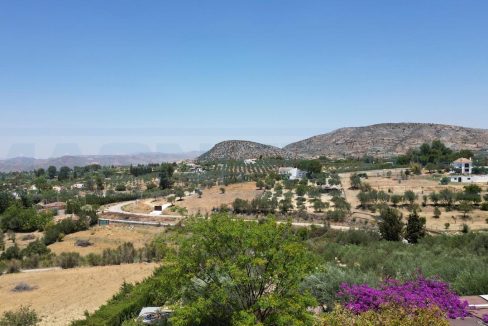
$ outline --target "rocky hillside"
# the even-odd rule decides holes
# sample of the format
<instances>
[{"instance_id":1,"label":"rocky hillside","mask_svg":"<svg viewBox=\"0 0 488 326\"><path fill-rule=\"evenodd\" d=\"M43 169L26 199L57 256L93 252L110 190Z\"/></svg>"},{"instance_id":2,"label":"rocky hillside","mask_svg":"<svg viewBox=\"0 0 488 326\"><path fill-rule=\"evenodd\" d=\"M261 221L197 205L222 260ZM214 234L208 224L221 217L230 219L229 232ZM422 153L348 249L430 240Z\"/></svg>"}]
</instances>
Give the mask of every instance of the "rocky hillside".
<instances>
[{"instance_id":1,"label":"rocky hillside","mask_svg":"<svg viewBox=\"0 0 488 326\"><path fill-rule=\"evenodd\" d=\"M291 158L292 154L280 148L249 141L235 140L220 142L207 152L200 156L197 160L202 161L232 160L240 160L256 158L274 158L276 157Z\"/></svg>"},{"instance_id":2,"label":"rocky hillside","mask_svg":"<svg viewBox=\"0 0 488 326\"><path fill-rule=\"evenodd\" d=\"M418 147L423 143L439 139L453 150L468 149L479 151L488 149L488 130L468 128L448 125L412 123L387 123L361 127L339 129L330 133L316 136L288 145L284 149L295 154L310 157L323 155L331 158L360 157L367 155L378 157L389 157L405 153L408 149Z\"/></svg>"}]
</instances>

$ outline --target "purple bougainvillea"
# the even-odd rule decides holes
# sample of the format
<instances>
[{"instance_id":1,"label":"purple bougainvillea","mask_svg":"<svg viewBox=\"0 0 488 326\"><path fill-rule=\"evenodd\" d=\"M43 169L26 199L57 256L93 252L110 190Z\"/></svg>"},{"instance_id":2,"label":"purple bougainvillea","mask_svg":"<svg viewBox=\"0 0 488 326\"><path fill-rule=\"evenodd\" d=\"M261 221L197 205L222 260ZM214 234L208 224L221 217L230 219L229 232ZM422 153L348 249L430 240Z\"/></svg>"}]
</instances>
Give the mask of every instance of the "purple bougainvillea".
<instances>
[{"instance_id":1,"label":"purple bougainvillea","mask_svg":"<svg viewBox=\"0 0 488 326\"><path fill-rule=\"evenodd\" d=\"M346 302L346 307L357 314L371 310L378 311L384 304L397 304L405 308L425 308L433 306L438 306L450 319L462 318L468 316L468 302L462 302L458 296L450 290L449 285L440 281L427 279L420 275L417 279L403 283L396 280L387 280L381 285L379 289L372 288L366 285L352 285L342 284L339 294Z\"/></svg>"},{"instance_id":2,"label":"purple bougainvillea","mask_svg":"<svg viewBox=\"0 0 488 326\"><path fill-rule=\"evenodd\" d=\"M488 324L488 314L484 315L483 315L482 319L485 324Z\"/></svg>"}]
</instances>

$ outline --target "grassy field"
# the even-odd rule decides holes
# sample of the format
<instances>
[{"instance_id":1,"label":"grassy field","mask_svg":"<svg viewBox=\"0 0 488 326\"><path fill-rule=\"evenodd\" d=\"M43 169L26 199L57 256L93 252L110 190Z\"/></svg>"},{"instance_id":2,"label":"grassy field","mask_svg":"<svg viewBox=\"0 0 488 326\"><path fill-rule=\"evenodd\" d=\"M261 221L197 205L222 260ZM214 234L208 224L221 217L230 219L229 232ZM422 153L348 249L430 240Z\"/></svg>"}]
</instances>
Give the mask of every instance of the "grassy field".
<instances>
[{"instance_id":1,"label":"grassy field","mask_svg":"<svg viewBox=\"0 0 488 326\"><path fill-rule=\"evenodd\" d=\"M60 326L68 325L70 321L82 318L85 311L92 312L102 305L116 293L124 281L130 283L138 282L151 275L157 264L132 264L126 265L83 268L42 272L11 274L0 276L0 314L5 311L18 309L21 305L29 305L38 312L42 319L41 325ZM19 282L25 282L35 289L31 291L18 293L11 291Z\"/></svg>"}]
</instances>

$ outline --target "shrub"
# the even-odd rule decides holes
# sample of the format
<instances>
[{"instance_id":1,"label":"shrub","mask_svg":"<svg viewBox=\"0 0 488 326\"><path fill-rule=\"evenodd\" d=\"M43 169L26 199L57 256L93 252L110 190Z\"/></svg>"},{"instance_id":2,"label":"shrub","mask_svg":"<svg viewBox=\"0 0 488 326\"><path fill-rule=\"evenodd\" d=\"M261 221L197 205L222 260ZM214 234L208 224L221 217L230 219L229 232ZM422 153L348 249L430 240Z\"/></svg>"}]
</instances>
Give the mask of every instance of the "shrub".
<instances>
[{"instance_id":1,"label":"shrub","mask_svg":"<svg viewBox=\"0 0 488 326\"><path fill-rule=\"evenodd\" d=\"M5 260L18 259L22 259L22 253L16 243L15 245L8 248L0 255L0 258Z\"/></svg>"},{"instance_id":2,"label":"shrub","mask_svg":"<svg viewBox=\"0 0 488 326\"><path fill-rule=\"evenodd\" d=\"M89 241L90 240L78 239L80 240L76 240L75 245L75 246L82 247L88 247L93 245L94 244Z\"/></svg>"},{"instance_id":3,"label":"shrub","mask_svg":"<svg viewBox=\"0 0 488 326\"><path fill-rule=\"evenodd\" d=\"M12 292L26 292L31 291L35 289L36 288L24 282L19 282L12 290Z\"/></svg>"},{"instance_id":4,"label":"shrub","mask_svg":"<svg viewBox=\"0 0 488 326\"><path fill-rule=\"evenodd\" d=\"M486 201L482 203L480 209L484 211L488 211L488 201Z\"/></svg>"},{"instance_id":5,"label":"shrub","mask_svg":"<svg viewBox=\"0 0 488 326\"><path fill-rule=\"evenodd\" d=\"M30 243L29 244L26 248L22 250L22 255L27 257L35 255L39 255L40 256L45 255L50 253L51 251L45 244L45 243L39 240Z\"/></svg>"},{"instance_id":6,"label":"shrub","mask_svg":"<svg viewBox=\"0 0 488 326\"><path fill-rule=\"evenodd\" d=\"M0 320L0 326L33 326L39 324L40 320L36 312L28 307L22 307L16 311L9 311L5 312Z\"/></svg>"},{"instance_id":7,"label":"shrub","mask_svg":"<svg viewBox=\"0 0 488 326\"><path fill-rule=\"evenodd\" d=\"M89 253L85 258L86 263L91 266L101 266L102 264L102 257L99 255L93 253Z\"/></svg>"},{"instance_id":8,"label":"shrub","mask_svg":"<svg viewBox=\"0 0 488 326\"><path fill-rule=\"evenodd\" d=\"M7 265L6 272L9 273L16 273L20 272L21 266L21 264L19 260L13 259L11 260L9 260L6 265Z\"/></svg>"},{"instance_id":9,"label":"shrub","mask_svg":"<svg viewBox=\"0 0 488 326\"><path fill-rule=\"evenodd\" d=\"M426 308L407 309L393 305L385 305L378 311L370 311L357 315L350 311L340 306L336 307L333 313L327 314L323 317L323 326L335 326L352 325L359 326L382 325L391 325L414 326L422 325L437 326L449 326L449 323L438 308L434 307Z\"/></svg>"},{"instance_id":10,"label":"shrub","mask_svg":"<svg viewBox=\"0 0 488 326\"><path fill-rule=\"evenodd\" d=\"M65 269L73 268L79 266L81 262L81 257L79 253L73 253L75 252L68 253L62 252L57 258L58 265L62 268Z\"/></svg>"}]
</instances>

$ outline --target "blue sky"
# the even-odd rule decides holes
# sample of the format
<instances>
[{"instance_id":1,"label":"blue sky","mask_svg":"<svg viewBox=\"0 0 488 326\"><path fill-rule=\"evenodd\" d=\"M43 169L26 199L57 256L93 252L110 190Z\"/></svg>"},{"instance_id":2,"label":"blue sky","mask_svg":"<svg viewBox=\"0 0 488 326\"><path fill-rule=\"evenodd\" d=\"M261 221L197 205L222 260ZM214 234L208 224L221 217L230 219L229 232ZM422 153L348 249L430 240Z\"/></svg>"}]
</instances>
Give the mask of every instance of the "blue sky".
<instances>
[{"instance_id":1,"label":"blue sky","mask_svg":"<svg viewBox=\"0 0 488 326\"><path fill-rule=\"evenodd\" d=\"M279 145L344 126L357 126L383 122L411 121L456 124L473 127L488 128L488 1L457 0L401 1L382 0L294 1L281 0L207 1L12 1L0 0L0 158L21 155L43 157L65 154L89 154L112 151L107 149L125 147L127 151L179 149L184 150L203 149L218 141L230 138L248 139Z\"/></svg>"}]
</instances>

